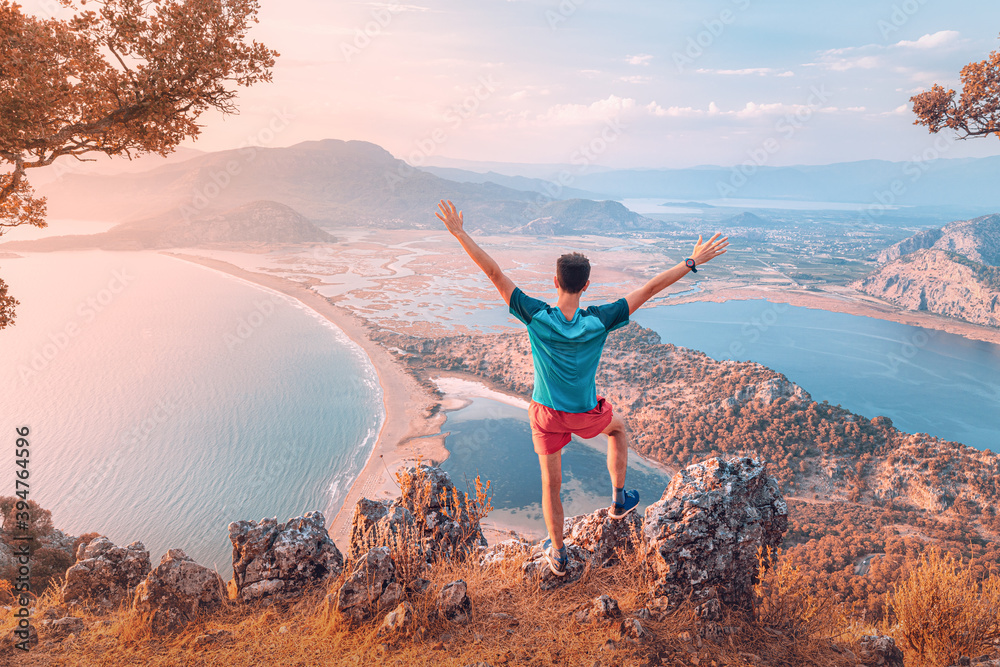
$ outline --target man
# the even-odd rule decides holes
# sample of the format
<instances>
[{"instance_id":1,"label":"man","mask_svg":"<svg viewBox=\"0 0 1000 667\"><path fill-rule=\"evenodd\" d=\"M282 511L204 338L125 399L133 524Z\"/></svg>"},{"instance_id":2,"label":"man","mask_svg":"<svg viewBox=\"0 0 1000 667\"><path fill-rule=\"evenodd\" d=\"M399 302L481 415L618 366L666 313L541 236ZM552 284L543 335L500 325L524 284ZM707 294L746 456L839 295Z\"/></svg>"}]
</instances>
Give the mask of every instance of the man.
<instances>
[{"instance_id":1,"label":"man","mask_svg":"<svg viewBox=\"0 0 1000 667\"><path fill-rule=\"evenodd\" d=\"M628 437L622 419L614 414L610 403L596 394L595 375L607 333L627 324L632 313L648 300L698 266L724 253L728 242L717 233L706 243L699 237L690 258L663 272L616 302L580 310L580 297L589 286L590 265L586 257L576 252L559 257L554 283L557 293L556 307L525 295L503 272L498 265L463 229L464 218L451 201L441 200L437 214L471 258L494 284L512 314L527 326L531 345L534 369L534 387L529 413L534 448L539 457L543 489L542 506L549 537L541 546L551 571L558 576L565 576L567 563L566 549L563 540L563 509L560 499L561 479L561 451L574 433L586 439L602 434L608 435L608 468L612 484L612 502L608 516L620 520L639 504L638 490L624 491L627 463Z\"/></svg>"}]
</instances>

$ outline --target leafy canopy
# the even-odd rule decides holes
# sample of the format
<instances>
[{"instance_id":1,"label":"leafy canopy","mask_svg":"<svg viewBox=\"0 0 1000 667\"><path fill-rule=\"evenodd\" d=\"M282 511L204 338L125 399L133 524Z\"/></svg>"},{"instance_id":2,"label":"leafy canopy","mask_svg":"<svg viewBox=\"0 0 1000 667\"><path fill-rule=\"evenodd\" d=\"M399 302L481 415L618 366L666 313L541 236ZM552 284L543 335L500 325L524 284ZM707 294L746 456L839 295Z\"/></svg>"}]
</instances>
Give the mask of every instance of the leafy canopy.
<instances>
[{"instance_id":1,"label":"leafy canopy","mask_svg":"<svg viewBox=\"0 0 1000 667\"><path fill-rule=\"evenodd\" d=\"M946 90L936 83L930 90L911 97L914 112L918 118L913 124L927 126L930 133L936 133L943 129L955 130L961 138L995 135L1000 139L1000 51L993 51L986 60L968 64L961 71L962 91L956 100L956 91L952 89Z\"/></svg>"},{"instance_id":2,"label":"leafy canopy","mask_svg":"<svg viewBox=\"0 0 1000 667\"><path fill-rule=\"evenodd\" d=\"M209 109L235 114L236 87L268 81L278 53L247 37L259 10L258 0L58 0L71 18L45 18L25 14L15 2L0 0L0 171L0 236L5 228L24 224L45 227L45 200L36 196L26 177L29 169L45 167L64 155L79 159L93 151L113 156L152 153L167 155L183 140L199 136L198 116ZM11 323L17 303L0 280L0 330Z\"/></svg>"}]
</instances>

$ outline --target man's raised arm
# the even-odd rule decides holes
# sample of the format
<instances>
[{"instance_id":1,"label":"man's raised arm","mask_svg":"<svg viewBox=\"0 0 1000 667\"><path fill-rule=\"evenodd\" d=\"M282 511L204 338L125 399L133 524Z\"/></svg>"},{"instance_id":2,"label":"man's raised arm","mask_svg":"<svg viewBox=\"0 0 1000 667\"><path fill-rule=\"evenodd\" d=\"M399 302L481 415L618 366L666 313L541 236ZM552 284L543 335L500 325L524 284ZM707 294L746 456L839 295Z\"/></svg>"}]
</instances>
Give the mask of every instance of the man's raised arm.
<instances>
[{"instance_id":1,"label":"man's raised arm","mask_svg":"<svg viewBox=\"0 0 1000 667\"><path fill-rule=\"evenodd\" d=\"M664 289L677 281L691 270L685 263L685 261L659 274L643 286L626 295L630 315L648 300ZM728 237L718 238L721 233L716 233L707 243L703 243L701 235L690 257L695 263L695 268L725 252L728 245Z\"/></svg>"},{"instance_id":2,"label":"man's raised arm","mask_svg":"<svg viewBox=\"0 0 1000 667\"><path fill-rule=\"evenodd\" d=\"M457 210L452 202L441 200L439 204L440 212L435 214L438 218L444 222L449 232L453 234L467 253L492 282L500 293L505 303L509 305L511 296L515 288L514 283L503 272L495 260L476 244L463 228L464 221L462 212Z\"/></svg>"}]
</instances>

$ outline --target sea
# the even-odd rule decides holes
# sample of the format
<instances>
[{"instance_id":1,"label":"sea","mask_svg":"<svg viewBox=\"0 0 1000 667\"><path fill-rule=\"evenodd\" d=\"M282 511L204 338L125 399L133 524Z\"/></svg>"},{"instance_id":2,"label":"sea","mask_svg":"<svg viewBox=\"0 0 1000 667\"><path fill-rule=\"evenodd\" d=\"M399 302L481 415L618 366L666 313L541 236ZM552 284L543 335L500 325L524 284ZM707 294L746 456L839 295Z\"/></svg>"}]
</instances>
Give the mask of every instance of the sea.
<instances>
[{"instance_id":1,"label":"sea","mask_svg":"<svg viewBox=\"0 0 1000 667\"><path fill-rule=\"evenodd\" d=\"M275 517L280 522L310 511L325 511L328 525L371 452L385 416L378 377L362 349L321 316L291 298L206 267L156 253L85 251L32 254L0 261L1 275L20 302L15 325L0 332L0 416L9 447L0 463L0 495L15 494L14 428L29 427L29 497L51 513L55 527L74 535L98 531L119 545L141 540L155 565L168 548L179 548L200 563L232 577L229 522Z\"/></svg>"}]
</instances>

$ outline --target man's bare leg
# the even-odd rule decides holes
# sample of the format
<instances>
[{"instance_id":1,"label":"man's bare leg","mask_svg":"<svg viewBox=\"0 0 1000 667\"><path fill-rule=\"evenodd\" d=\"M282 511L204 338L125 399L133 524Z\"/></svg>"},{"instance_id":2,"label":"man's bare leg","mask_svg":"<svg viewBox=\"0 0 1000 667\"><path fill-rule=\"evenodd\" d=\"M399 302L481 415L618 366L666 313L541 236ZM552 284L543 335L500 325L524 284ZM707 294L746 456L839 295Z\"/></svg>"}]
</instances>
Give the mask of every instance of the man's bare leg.
<instances>
[{"instance_id":1,"label":"man's bare leg","mask_svg":"<svg viewBox=\"0 0 1000 667\"><path fill-rule=\"evenodd\" d=\"M624 487L627 466L628 444L628 437L624 422L618 415L614 415L612 420L603 433L608 436L608 445L607 464L613 486L620 489Z\"/></svg>"},{"instance_id":2,"label":"man's bare leg","mask_svg":"<svg viewBox=\"0 0 1000 667\"><path fill-rule=\"evenodd\" d=\"M539 454L542 484L542 507L548 532L553 546L557 549L563 547L563 530L564 512L560 497L562 475L561 470L561 451L547 455Z\"/></svg>"}]
</instances>

